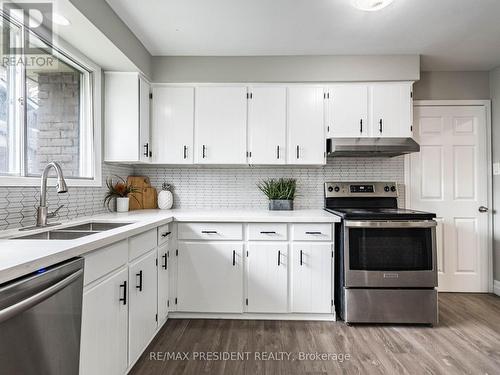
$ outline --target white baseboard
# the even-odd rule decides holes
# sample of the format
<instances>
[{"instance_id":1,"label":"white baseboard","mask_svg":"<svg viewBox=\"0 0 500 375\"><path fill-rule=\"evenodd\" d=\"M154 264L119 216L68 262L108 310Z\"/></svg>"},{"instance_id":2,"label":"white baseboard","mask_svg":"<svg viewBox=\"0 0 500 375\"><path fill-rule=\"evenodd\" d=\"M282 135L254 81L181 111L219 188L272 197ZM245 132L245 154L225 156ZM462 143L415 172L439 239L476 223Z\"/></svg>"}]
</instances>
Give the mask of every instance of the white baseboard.
<instances>
[{"instance_id":1,"label":"white baseboard","mask_svg":"<svg viewBox=\"0 0 500 375\"><path fill-rule=\"evenodd\" d=\"M335 314L311 314L303 313L305 314L293 313L220 313L198 313L176 312L169 312L168 317L171 319L227 319L250 320L299 320L322 321L335 321L336 319Z\"/></svg>"},{"instance_id":2,"label":"white baseboard","mask_svg":"<svg viewBox=\"0 0 500 375\"><path fill-rule=\"evenodd\" d=\"M494 294L497 294L495 295L500 296L500 281L498 280L494 280L493 290Z\"/></svg>"}]
</instances>

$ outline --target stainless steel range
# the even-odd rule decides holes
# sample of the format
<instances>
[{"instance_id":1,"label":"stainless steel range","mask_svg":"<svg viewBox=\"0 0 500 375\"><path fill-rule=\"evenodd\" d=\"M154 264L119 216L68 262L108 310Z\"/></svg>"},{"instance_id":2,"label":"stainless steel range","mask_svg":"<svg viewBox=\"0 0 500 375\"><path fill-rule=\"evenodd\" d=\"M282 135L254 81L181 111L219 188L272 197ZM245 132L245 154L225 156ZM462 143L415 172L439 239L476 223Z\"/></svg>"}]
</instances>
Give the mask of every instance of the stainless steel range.
<instances>
[{"instance_id":1,"label":"stainless steel range","mask_svg":"<svg viewBox=\"0 0 500 375\"><path fill-rule=\"evenodd\" d=\"M336 270L335 303L337 314L347 323L401 323L436 324L438 317L437 304L436 229L435 214L413 210L399 209L397 204L398 190L395 182L326 182L325 187L325 209L342 218L341 223L337 226L335 242L336 256Z\"/></svg>"}]
</instances>

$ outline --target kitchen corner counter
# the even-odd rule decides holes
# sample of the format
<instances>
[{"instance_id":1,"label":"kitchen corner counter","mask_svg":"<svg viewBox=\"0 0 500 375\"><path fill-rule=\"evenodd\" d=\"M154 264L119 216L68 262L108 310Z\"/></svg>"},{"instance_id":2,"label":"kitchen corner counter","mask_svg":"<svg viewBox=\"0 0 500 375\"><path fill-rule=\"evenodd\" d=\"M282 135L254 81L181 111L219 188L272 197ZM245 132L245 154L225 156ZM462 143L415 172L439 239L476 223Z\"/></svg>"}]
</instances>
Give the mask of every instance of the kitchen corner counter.
<instances>
[{"instance_id":1,"label":"kitchen corner counter","mask_svg":"<svg viewBox=\"0 0 500 375\"><path fill-rule=\"evenodd\" d=\"M332 223L341 221L338 217L323 210L268 211L262 210L229 209L225 210L201 209L175 209L171 210L152 210L134 211L126 213L109 213L76 219L53 227L22 232L17 229L0 232L0 284L43 268L84 254L159 226L173 221L182 222L247 222ZM71 240L15 239L8 239L11 237L31 234L48 230L60 229L72 225L89 222L89 221L110 222L128 222L132 224Z\"/></svg>"}]
</instances>

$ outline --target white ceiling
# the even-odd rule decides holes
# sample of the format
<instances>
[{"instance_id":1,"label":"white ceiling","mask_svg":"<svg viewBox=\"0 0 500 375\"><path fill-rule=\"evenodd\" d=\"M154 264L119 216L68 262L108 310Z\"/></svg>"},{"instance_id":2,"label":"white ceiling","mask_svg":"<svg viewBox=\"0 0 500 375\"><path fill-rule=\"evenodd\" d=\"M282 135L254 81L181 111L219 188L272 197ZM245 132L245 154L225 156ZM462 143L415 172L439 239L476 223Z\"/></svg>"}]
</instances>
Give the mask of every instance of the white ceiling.
<instances>
[{"instance_id":1,"label":"white ceiling","mask_svg":"<svg viewBox=\"0 0 500 375\"><path fill-rule=\"evenodd\" d=\"M112 0L106 0L142 42L152 55L246 56L259 55L327 55L387 54L422 54L422 70L488 70L500 65L500 0L395 0L393 4L378 12L365 12L357 10L350 6L349 0Z\"/></svg>"}]
</instances>

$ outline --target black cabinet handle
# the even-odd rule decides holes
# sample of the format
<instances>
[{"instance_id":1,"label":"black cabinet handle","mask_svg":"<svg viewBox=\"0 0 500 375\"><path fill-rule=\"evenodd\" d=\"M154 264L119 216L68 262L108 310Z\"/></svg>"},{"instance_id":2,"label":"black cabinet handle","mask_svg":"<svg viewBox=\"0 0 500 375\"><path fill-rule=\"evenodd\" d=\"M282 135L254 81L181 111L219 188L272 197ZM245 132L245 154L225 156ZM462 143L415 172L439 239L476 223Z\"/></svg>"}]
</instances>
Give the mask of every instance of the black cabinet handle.
<instances>
[{"instance_id":1,"label":"black cabinet handle","mask_svg":"<svg viewBox=\"0 0 500 375\"><path fill-rule=\"evenodd\" d=\"M311 235L318 235L322 234L322 232L316 231L307 231L304 233Z\"/></svg>"},{"instance_id":2,"label":"black cabinet handle","mask_svg":"<svg viewBox=\"0 0 500 375\"><path fill-rule=\"evenodd\" d=\"M383 119L380 119L379 122L379 132L382 133L383 129Z\"/></svg>"},{"instance_id":3,"label":"black cabinet handle","mask_svg":"<svg viewBox=\"0 0 500 375\"><path fill-rule=\"evenodd\" d=\"M162 257L164 261L163 265L162 266L163 269L166 270L167 270L167 265L168 267L167 260L167 256L166 252L163 256L162 254Z\"/></svg>"},{"instance_id":4,"label":"black cabinet handle","mask_svg":"<svg viewBox=\"0 0 500 375\"><path fill-rule=\"evenodd\" d=\"M262 231L259 233L264 234L276 234L276 232L274 231Z\"/></svg>"},{"instance_id":5,"label":"black cabinet handle","mask_svg":"<svg viewBox=\"0 0 500 375\"><path fill-rule=\"evenodd\" d=\"M280 159L280 147L278 144L277 149L277 159Z\"/></svg>"},{"instance_id":6,"label":"black cabinet handle","mask_svg":"<svg viewBox=\"0 0 500 375\"><path fill-rule=\"evenodd\" d=\"M232 265L235 266L236 264L235 259L236 255L236 251L234 250L233 250Z\"/></svg>"},{"instance_id":7,"label":"black cabinet handle","mask_svg":"<svg viewBox=\"0 0 500 375\"><path fill-rule=\"evenodd\" d=\"M149 151L149 143L145 143L143 147L144 147L144 156L149 157L150 152Z\"/></svg>"},{"instance_id":8,"label":"black cabinet handle","mask_svg":"<svg viewBox=\"0 0 500 375\"><path fill-rule=\"evenodd\" d=\"M204 234L217 234L217 231L211 230L202 230L201 233Z\"/></svg>"},{"instance_id":9,"label":"black cabinet handle","mask_svg":"<svg viewBox=\"0 0 500 375\"><path fill-rule=\"evenodd\" d=\"M161 233L161 237L165 238L166 237L170 235L172 233L169 231L167 232L166 232L162 234Z\"/></svg>"},{"instance_id":10,"label":"black cabinet handle","mask_svg":"<svg viewBox=\"0 0 500 375\"><path fill-rule=\"evenodd\" d=\"M139 289L137 290L142 291L143 287L143 271L141 270L140 269L139 273L136 274L136 277L139 277L139 285L136 285L136 289Z\"/></svg>"},{"instance_id":11,"label":"black cabinet handle","mask_svg":"<svg viewBox=\"0 0 500 375\"><path fill-rule=\"evenodd\" d=\"M281 264L281 252L282 251L278 250L278 266L282 265Z\"/></svg>"},{"instance_id":12,"label":"black cabinet handle","mask_svg":"<svg viewBox=\"0 0 500 375\"><path fill-rule=\"evenodd\" d=\"M360 119L360 133L364 132L363 131L363 119Z\"/></svg>"},{"instance_id":13,"label":"black cabinet handle","mask_svg":"<svg viewBox=\"0 0 500 375\"><path fill-rule=\"evenodd\" d=\"M184 145L183 150L183 158L186 159L187 157L187 147L188 146Z\"/></svg>"},{"instance_id":14,"label":"black cabinet handle","mask_svg":"<svg viewBox=\"0 0 500 375\"><path fill-rule=\"evenodd\" d=\"M300 264L302 267L303 263L303 252L304 251L300 250Z\"/></svg>"},{"instance_id":15,"label":"black cabinet handle","mask_svg":"<svg viewBox=\"0 0 500 375\"><path fill-rule=\"evenodd\" d=\"M204 144L202 147L202 158L205 158L206 156L206 147Z\"/></svg>"},{"instance_id":16,"label":"black cabinet handle","mask_svg":"<svg viewBox=\"0 0 500 375\"><path fill-rule=\"evenodd\" d=\"M124 303L122 304L125 305L127 304L127 281L124 281L123 284L120 284L120 289L123 288L123 297L119 298L119 301Z\"/></svg>"},{"instance_id":17,"label":"black cabinet handle","mask_svg":"<svg viewBox=\"0 0 500 375\"><path fill-rule=\"evenodd\" d=\"M299 159L300 157L300 149L298 144L296 147L296 158Z\"/></svg>"}]
</instances>

